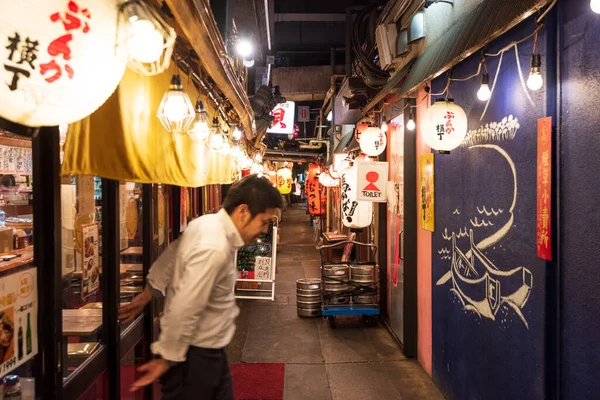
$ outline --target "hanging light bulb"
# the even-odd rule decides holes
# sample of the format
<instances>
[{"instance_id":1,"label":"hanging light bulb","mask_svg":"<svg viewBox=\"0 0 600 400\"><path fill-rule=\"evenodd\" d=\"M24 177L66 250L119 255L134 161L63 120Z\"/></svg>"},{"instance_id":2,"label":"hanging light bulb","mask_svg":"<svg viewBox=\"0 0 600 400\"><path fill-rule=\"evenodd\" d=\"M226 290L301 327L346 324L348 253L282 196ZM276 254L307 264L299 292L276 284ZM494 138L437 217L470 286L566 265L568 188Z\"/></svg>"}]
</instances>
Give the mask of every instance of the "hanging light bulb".
<instances>
[{"instance_id":1,"label":"hanging light bulb","mask_svg":"<svg viewBox=\"0 0 600 400\"><path fill-rule=\"evenodd\" d=\"M244 58L247 58L251 56L253 52L253 46L251 41L245 38L241 38L237 41L236 46L236 51L238 55Z\"/></svg>"},{"instance_id":2,"label":"hanging light bulb","mask_svg":"<svg viewBox=\"0 0 600 400\"><path fill-rule=\"evenodd\" d=\"M177 133L182 133L188 130L195 117L195 111L193 106L189 97L183 90L180 75L173 75L170 87L163 97L158 109L157 115L165 129L170 132Z\"/></svg>"},{"instance_id":3,"label":"hanging light bulb","mask_svg":"<svg viewBox=\"0 0 600 400\"><path fill-rule=\"evenodd\" d=\"M165 22L152 6L141 0L130 0L122 3L119 7L119 34L118 42L125 44L129 67L142 75L156 75L168 69L176 38L175 30Z\"/></svg>"},{"instance_id":4,"label":"hanging light bulb","mask_svg":"<svg viewBox=\"0 0 600 400\"><path fill-rule=\"evenodd\" d=\"M406 128L410 131L414 131L414 130L416 127L415 121L414 120L411 115L406 125Z\"/></svg>"},{"instance_id":5,"label":"hanging light bulb","mask_svg":"<svg viewBox=\"0 0 600 400\"><path fill-rule=\"evenodd\" d=\"M600 14L600 0L591 0L590 5L592 11L598 14Z\"/></svg>"},{"instance_id":6,"label":"hanging light bulb","mask_svg":"<svg viewBox=\"0 0 600 400\"><path fill-rule=\"evenodd\" d=\"M245 57L243 59L243 65L248 68L250 68L254 66L255 62L253 58L249 58Z\"/></svg>"},{"instance_id":7,"label":"hanging light bulb","mask_svg":"<svg viewBox=\"0 0 600 400\"><path fill-rule=\"evenodd\" d=\"M233 131L232 134L232 139L237 142L237 141L241 140L243 133L243 132L239 126L236 126Z\"/></svg>"},{"instance_id":8,"label":"hanging light bulb","mask_svg":"<svg viewBox=\"0 0 600 400\"><path fill-rule=\"evenodd\" d=\"M223 135L220 133L213 133L210 138L210 145L213 150L217 151L221 151L225 145L225 141Z\"/></svg>"},{"instance_id":9,"label":"hanging light bulb","mask_svg":"<svg viewBox=\"0 0 600 400\"><path fill-rule=\"evenodd\" d=\"M542 88L543 84L543 79L541 73L541 55L536 53L532 55L531 68L530 74L527 81L527 85L530 90L536 91Z\"/></svg>"},{"instance_id":10,"label":"hanging light bulb","mask_svg":"<svg viewBox=\"0 0 600 400\"><path fill-rule=\"evenodd\" d=\"M209 122L209 118L208 114L205 109L202 101L197 100L195 110L196 108L196 113L193 127L188 133L196 139L199 140L204 140L209 137L210 131Z\"/></svg>"},{"instance_id":11,"label":"hanging light bulb","mask_svg":"<svg viewBox=\"0 0 600 400\"><path fill-rule=\"evenodd\" d=\"M483 74L482 75L482 81L481 86L477 93L477 95L478 99L482 101L486 101L490 99L491 95L491 92L489 86L489 74L485 73Z\"/></svg>"},{"instance_id":12,"label":"hanging light bulb","mask_svg":"<svg viewBox=\"0 0 600 400\"><path fill-rule=\"evenodd\" d=\"M386 133L388 130L388 126L386 121L382 121L384 122L382 123L380 129L381 127L382 132Z\"/></svg>"},{"instance_id":13,"label":"hanging light bulb","mask_svg":"<svg viewBox=\"0 0 600 400\"><path fill-rule=\"evenodd\" d=\"M254 161L257 163L261 163L263 159L263 157L261 153L256 153L254 157Z\"/></svg>"}]
</instances>

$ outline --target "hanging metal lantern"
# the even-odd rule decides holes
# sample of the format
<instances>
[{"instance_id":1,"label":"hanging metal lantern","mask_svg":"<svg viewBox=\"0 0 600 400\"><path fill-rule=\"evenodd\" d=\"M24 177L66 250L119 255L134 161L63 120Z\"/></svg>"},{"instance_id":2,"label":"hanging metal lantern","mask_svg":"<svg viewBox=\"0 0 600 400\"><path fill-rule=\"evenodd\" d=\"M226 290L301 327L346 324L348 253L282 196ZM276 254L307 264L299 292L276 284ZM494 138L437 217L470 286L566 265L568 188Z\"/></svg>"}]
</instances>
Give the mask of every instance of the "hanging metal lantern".
<instances>
[{"instance_id":1,"label":"hanging metal lantern","mask_svg":"<svg viewBox=\"0 0 600 400\"><path fill-rule=\"evenodd\" d=\"M189 97L183 89L181 79L179 75L173 75L170 87L163 97L158 109L157 115L166 130L173 133L185 133L190 127L195 117L195 110Z\"/></svg>"},{"instance_id":2,"label":"hanging metal lantern","mask_svg":"<svg viewBox=\"0 0 600 400\"><path fill-rule=\"evenodd\" d=\"M376 157L383 153L385 150L387 142L386 134L378 127L369 127L360 133L359 138L359 142L361 151L367 155L372 157Z\"/></svg>"},{"instance_id":3,"label":"hanging metal lantern","mask_svg":"<svg viewBox=\"0 0 600 400\"><path fill-rule=\"evenodd\" d=\"M426 110L421 122L421 131L426 144L433 149L441 153L447 153L461 145L467 133L467 118L465 112L460 106L456 105L452 99L437 99L435 103Z\"/></svg>"},{"instance_id":4,"label":"hanging metal lantern","mask_svg":"<svg viewBox=\"0 0 600 400\"><path fill-rule=\"evenodd\" d=\"M143 75L150 76L157 75L166 70L169 66L176 39L175 30L165 22L158 12L149 4L141 0L129 0L119 5L118 45L127 52L127 65L133 70Z\"/></svg>"}]
</instances>

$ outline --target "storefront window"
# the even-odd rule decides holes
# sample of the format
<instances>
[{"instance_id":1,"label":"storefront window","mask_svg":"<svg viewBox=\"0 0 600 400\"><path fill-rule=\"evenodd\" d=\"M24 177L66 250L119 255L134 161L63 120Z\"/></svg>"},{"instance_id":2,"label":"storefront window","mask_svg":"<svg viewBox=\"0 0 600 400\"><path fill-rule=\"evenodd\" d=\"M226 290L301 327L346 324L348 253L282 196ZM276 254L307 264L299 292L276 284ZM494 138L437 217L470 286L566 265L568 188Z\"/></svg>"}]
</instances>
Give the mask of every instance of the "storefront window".
<instances>
[{"instance_id":1,"label":"storefront window","mask_svg":"<svg viewBox=\"0 0 600 400\"><path fill-rule=\"evenodd\" d=\"M120 203L120 285L120 303L127 303L143 291L143 195L143 188L142 184L130 182L121 182L119 191ZM121 324L121 329L124 330L128 324Z\"/></svg>"},{"instance_id":2,"label":"storefront window","mask_svg":"<svg viewBox=\"0 0 600 400\"><path fill-rule=\"evenodd\" d=\"M102 324L102 293L101 289L102 271L102 190L100 177L78 176L62 179L61 188L62 260L61 264L63 281L63 372L65 377L69 376L100 348Z\"/></svg>"},{"instance_id":3,"label":"storefront window","mask_svg":"<svg viewBox=\"0 0 600 400\"><path fill-rule=\"evenodd\" d=\"M31 141L27 138L10 134L0 130L0 375L6 383L8 391L18 381L23 388L32 389L33 366L31 361L38 352L37 325L38 293L37 270L33 264L34 255L33 250L34 243L33 232L32 154Z\"/></svg>"}]
</instances>

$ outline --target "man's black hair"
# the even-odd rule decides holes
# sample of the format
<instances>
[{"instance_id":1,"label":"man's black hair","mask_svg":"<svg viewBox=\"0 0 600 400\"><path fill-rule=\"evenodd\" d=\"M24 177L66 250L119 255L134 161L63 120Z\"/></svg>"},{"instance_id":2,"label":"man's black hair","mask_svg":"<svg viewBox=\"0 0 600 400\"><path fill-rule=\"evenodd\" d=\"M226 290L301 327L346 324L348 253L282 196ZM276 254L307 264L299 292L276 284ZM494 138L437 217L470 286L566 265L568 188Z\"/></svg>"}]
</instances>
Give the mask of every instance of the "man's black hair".
<instances>
[{"instance_id":1,"label":"man's black hair","mask_svg":"<svg viewBox=\"0 0 600 400\"><path fill-rule=\"evenodd\" d=\"M264 212L270 208L282 208L282 199L279 192L267 178L254 175L250 175L245 177L233 185L229 190L223 202L223 207L229 215L240 205L247 204L252 217Z\"/></svg>"}]
</instances>

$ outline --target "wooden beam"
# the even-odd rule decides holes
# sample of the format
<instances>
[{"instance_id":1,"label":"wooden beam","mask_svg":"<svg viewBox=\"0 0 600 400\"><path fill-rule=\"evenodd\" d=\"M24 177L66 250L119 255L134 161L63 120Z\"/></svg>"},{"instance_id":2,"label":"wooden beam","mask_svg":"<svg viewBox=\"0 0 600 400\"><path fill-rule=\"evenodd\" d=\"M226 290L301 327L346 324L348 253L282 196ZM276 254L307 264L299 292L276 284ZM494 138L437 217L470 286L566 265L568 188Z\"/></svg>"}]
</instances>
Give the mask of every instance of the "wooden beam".
<instances>
[{"instance_id":1,"label":"wooden beam","mask_svg":"<svg viewBox=\"0 0 600 400\"><path fill-rule=\"evenodd\" d=\"M232 105L238 115L246 133L247 138L252 139L256 134L253 124L254 114L251 105L245 90L236 73L234 67L230 62L222 38L207 0L165 0L187 39L200 58L200 63Z\"/></svg>"}]
</instances>

